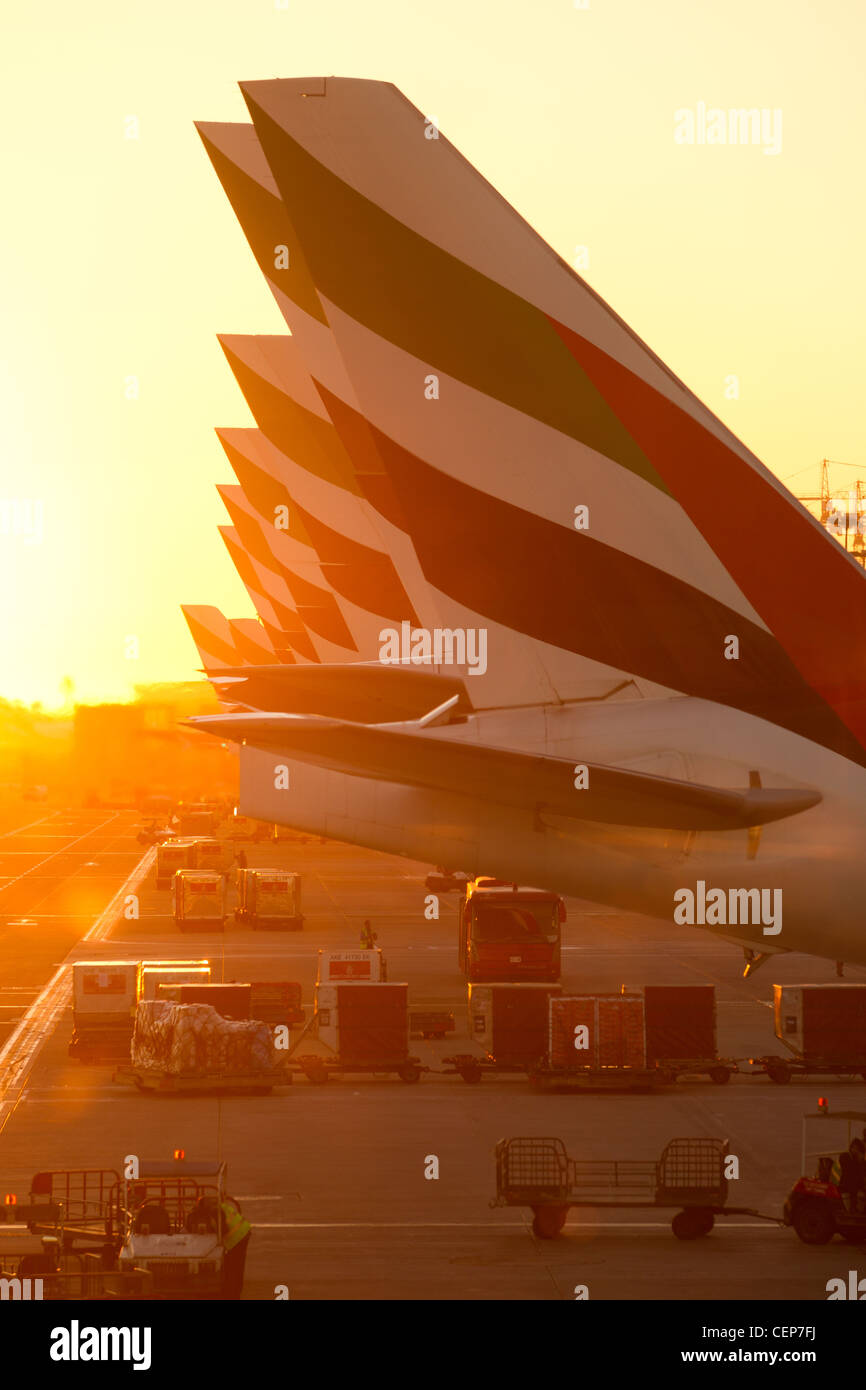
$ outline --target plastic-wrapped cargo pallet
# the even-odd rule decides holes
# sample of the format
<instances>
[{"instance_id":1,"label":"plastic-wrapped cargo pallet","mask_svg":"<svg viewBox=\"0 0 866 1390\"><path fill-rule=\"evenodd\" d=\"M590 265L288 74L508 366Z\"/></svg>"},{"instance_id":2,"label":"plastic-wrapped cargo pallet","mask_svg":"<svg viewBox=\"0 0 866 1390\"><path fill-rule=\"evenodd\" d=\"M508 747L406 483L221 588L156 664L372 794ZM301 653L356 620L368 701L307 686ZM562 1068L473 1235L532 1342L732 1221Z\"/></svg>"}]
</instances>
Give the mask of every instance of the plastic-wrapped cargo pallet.
<instances>
[{"instance_id":1,"label":"plastic-wrapped cargo pallet","mask_svg":"<svg viewBox=\"0 0 866 1390\"><path fill-rule=\"evenodd\" d=\"M226 1020L209 1005L186 1005L156 1000L140 1002L132 1045L132 1061L135 1068L158 1070L170 1074L243 1074L273 1070L276 1063L271 1029L261 1022Z\"/></svg>"},{"instance_id":2,"label":"plastic-wrapped cargo pallet","mask_svg":"<svg viewBox=\"0 0 866 1390\"><path fill-rule=\"evenodd\" d=\"M554 1068L645 1068L646 1052L643 997L639 995L610 994L551 997L549 1005L549 1061Z\"/></svg>"}]
</instances>

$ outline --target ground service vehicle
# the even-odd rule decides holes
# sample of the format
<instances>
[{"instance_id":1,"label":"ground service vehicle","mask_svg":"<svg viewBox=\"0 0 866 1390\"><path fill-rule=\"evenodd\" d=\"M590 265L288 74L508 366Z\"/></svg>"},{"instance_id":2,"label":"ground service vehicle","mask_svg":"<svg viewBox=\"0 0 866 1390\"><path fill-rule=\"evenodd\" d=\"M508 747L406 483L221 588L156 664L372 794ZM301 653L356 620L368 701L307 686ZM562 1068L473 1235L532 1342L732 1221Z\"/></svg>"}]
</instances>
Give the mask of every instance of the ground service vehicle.
<instances>
[{"instance_id":1,"label":"ground service vehicle","mask_svg":"<svg viewBox=\"0 0 866 1390\"><path fill-rule=\"evenodd\" d=\"M176 924L181 932L197 930L225 931L225 884L221 874L209 871L190 869L179 869L174 876L174 913Z\"/></svg>"},{"instance_id":2,"label":"ground service vehicle","mask_svg":"<svg viewBox=\"0 0 866 1390\"><path fill-rule=\"evenodd\" d=\"M478 878L468 883L460 911L458 954L460 967L467 979L473 982L536 981L556 982L560 979L561 926L567 917L564 900L556 894L491 878Z\"/></svg>"},{"instance_id":3,"label":"ground service vehicle","mask_svg":"<svg viewBox=\"0 0 866 1390\"><path fill-rule=\"evenodd\" d=\"M854 1137L862 1137L866 1123L866 1112L840 1111L832 1115L823 1104L818 1111L804 1114L802 1122L802 1152L801 1171L805 1174L812 1160L817 1160L814 1176L800 1178L789 1194L783 1209L783 1223L792 1226L801 1241L807 1244L827 1244L836 1233L850 1243L866 1244L866 1211L851 1209L850 1198L847 1205L839 1186L839 1158ZM809 1132L820 1131L822 1148L809 1148ZM829 1147L831 1136L835 1140L836 1148Z\"/></svg>"},{"instance_id":4,"label":"ground service vehicle","mask_svg":"<svg viewBox=\"0 0 866 1390\"><path fill-rule=\"evenodd\" d=\"M219 820L219 813L213 807L203 803L190 803L179 806L177 811L178 821L178 833L182 836L198 836L209 837L213 835Z\"/></svg>"},{"instance_id":5,"label":"ground service vehicle","mask_svg":"<svg viewBox=\"0 0 866 1390\"><path fill-rule=\"evenodd\" d=\"M129 1296L181 1299L235 1299L241 1296L247 1243L243 1239L226 1250L228 1227L239 1204L227 1195L225 1162L194 1162L178 1156L173 1162L140 1161L136 1178L124 1178L114 1169L74 1169L39 1172L32 1180L29 1205L21 1210L31 1232L43 1236L43 1255L29 1256L23 1274L59 1273L57 1297L70 1296L108 1297Z\"/></svg>"},{"instance_id":6,"label":"ground service vehicle","mask_svg":"<svg viewBox=\"0 0 866 1390\"><path fill-rule=\"evenodd\" d=\"M154 1294L174 1299L241 1298L247 1241L226 1250L226 1205L238 1206L226 1193L226 1166L224 1162L194 1162L183 1159L172 1162L141 1162L137 1179L122 1179L120 1192L121 1222L118 1268L145 1270L152 1276Z\"/></svg>"},{"instance_id":7,"label":"ground service vehicle","mask_svg":"<svg viewBox=\"0 0 866 1390\"><path fill-rule=\"evenodd\" d=\"M497 1197L489 1205L528 1206L533 1210L533 1233L542 1239L552 1239L562 1231L570 1207L614 1208L665 1207L681 1208L671 1221L674 1236L688 1241L708 1234L712 1230L717 1214L745 1214L745 1208L726 1208L727 1180L725 1173L728 1141L715 1138L679 1138L669 1141L658 1161L584 1160L568 1158L562 1139L522 1137L500 1140L496 1148ZM761 1216L750 1209L747 1214Z\"/></svg>"},{"instance_id":8,"label":"ground service vehicle","mask_svg":"<svg viewBox=\"0 0 866 1390\"><path fill-rule=\"evenodd\" d=\"M278 930L301 930L304 920L301 910L301 879L299 874L277 869L246 869L239 870L238 881L239 905L235 913L235 919L239 924L255 929Z\"/></svg>"}]
</instances>

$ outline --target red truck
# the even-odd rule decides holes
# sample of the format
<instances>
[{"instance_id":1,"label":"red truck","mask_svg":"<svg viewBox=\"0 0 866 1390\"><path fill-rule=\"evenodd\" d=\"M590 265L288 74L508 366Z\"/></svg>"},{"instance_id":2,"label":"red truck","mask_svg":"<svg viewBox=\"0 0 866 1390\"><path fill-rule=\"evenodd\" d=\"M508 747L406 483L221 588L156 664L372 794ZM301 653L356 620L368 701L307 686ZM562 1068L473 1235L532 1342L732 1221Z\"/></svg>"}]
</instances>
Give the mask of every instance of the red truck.
<instances>
[{"instance_id":1,"label":"red truck","mask_svg":"<svg viewBox=\"0 0 866 1390\"><path fill-rule=\"evenodd\" d=\"M558 981L561 973L561 925L567 919L564 900L554 893L490 878L478 878L467 884L459 919L459 963L465 977L471 982Z\"/></svg>"}]
</instances>

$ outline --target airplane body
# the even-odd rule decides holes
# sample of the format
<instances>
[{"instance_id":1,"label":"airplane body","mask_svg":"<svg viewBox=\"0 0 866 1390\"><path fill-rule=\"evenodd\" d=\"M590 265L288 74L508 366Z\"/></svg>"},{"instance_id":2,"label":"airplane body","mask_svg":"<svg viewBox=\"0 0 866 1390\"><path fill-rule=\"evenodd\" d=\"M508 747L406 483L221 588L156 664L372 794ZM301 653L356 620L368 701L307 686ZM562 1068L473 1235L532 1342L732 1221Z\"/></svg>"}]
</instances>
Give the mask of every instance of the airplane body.
<instances>
[{"instance_id":1,"label":"airplane body","mask_svg":"<svg viewBox=\"0 0 866 1390\"><path fill-rule=\"evenodd\" d=\"M297 624L307 664L223 663L214 680L231 682L244 711L192 720L198 728L240 743L242 813L471 873L485 873L713 932L743 948L753 963L782 950L866 963L862 910L866 875L866 575L785 488L501 198L394 86L327 77L241 84L254 125L201 125L204 143L293 337L220 338L260 432L220 432L243 491L222 490L245 534L221 528L264 624ZM293 549L260 545L271 505L284 494L293 521ZM483 637L484 665L467 654ZM385 637L401 632L396 657Z\"/></svg>"}]
</instances>

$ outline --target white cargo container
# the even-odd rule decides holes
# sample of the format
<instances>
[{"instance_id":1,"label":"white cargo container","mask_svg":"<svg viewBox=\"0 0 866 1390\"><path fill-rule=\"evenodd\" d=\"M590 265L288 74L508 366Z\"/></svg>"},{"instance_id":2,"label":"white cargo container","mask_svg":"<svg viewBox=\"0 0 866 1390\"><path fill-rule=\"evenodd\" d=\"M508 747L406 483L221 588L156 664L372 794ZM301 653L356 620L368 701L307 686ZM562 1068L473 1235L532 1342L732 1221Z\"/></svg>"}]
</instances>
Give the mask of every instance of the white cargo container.
<instances>
[{"instance_id":1,"label":"white cargo container","mask_svg":"<svg viewBox=\"0 0 866 1390\"><path fill-rule=\"evenodd\" d=\"M239 871L239 905L235 915L237 921L254 929L287 930L300 930L304 920L301 910L301 876L297 873L276 869L247 868Z\"/></svg>"},{"instance_id":2,"label":"white cargo container","mask_svg":"<svg viewBox=\"0 0 866 1390\"><path fill-rule=\"evenodd\" d=\"M139 1000L153 1000L159 998L159 984L209 984L211 980L211 970L208 962L185 962L151 964L143 962L141 970Z\"/></svg>"},{"instance_id":3,"label":"white cargo container","mask_svg":"<svg viewBox=\"0 0 866 1390\"><path fill-rule=\"evenodd\" d=\"M387 979L386 966L381 949L376 948L368 950L342 951L333 952L318 950L318 964L317 983L364 982L383 982Z\"/></svg>"},{"instance_id":4,"label":"white cargo container","mask_svg":"<svg viewBox=\"0 0 866 1390\"><path fill-rule=\"evenodd\" d=\"M128 1055L138 994L140 965L138 961L124 960L106 961L77 961L73 965L73 1036L68 1053L83 1061L108 1059Z\"/></svg>"},{"instance_id":5,"label":"white cargo container","mask_svg":"<svg viewBox=\"0 0 866 1390\"><path fill-rule=\"evenodd\" d=\"M190 866L199 869L205 869L220 873L225 873L230 869L234 861L236 851L234 846L227 842L212 838L201 838L193 841L193 846Z\"/></svg>"},{"instance_id":6,"label":"white cargo container","mask_svg":"<svg viewBox=\"0 0 866 1390\"><path fill-rule=\"evenodd\" d=\"M174 916L180 931L195 930L223 931L225 923L225 887L222 875L216 872L191 869L181 869L176 872L174 880Z\"/></svg>"},{"instance_id":7,"label":"white cargo container","mask_svg":"<svg viewBox=\"0 0 866 1390\"><path fill-rule=\"evenodd\" d=\"M196 841L193 837L185 838L177 837L157 846L156 888L160 890L168 888L172 885L173 877L176 871L181 868L194 867L194 846Z\"/></svg>"}]
</instances>

